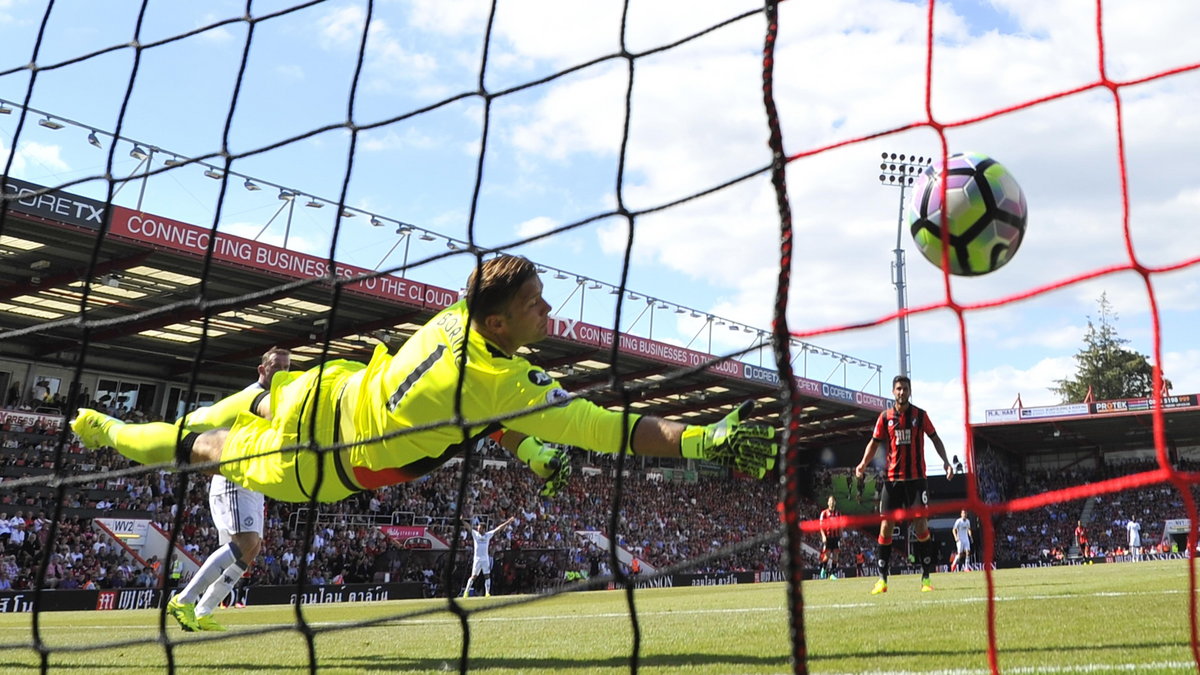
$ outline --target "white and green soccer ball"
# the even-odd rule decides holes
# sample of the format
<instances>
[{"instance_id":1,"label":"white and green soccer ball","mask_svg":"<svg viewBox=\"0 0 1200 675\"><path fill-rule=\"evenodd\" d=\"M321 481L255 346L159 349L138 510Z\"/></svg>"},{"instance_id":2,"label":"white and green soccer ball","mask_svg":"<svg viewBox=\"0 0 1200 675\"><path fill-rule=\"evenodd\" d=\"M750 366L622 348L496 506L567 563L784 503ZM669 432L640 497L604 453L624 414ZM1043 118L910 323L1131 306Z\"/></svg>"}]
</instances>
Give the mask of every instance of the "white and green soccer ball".
<instances>
[{"instance_id":1,"label":"white and green soccer ball","mask_svg":"<svg viewBox=\"0 0 1200 675\"><path fill-rule=\"evenodd\" d=\"M1011 172L990 156L968 152L949 155L945 167L937 160L918 176L906 213L906 219L917 247L928 260L940 268L943 261L942 219L943 215L941 185L946 182L944 223L948 233L948 270L953 275L972 276L990 273L1005 265L1018 250L1025 232L1028 212L1024 193Z\"/></svg>"}]
</instances>

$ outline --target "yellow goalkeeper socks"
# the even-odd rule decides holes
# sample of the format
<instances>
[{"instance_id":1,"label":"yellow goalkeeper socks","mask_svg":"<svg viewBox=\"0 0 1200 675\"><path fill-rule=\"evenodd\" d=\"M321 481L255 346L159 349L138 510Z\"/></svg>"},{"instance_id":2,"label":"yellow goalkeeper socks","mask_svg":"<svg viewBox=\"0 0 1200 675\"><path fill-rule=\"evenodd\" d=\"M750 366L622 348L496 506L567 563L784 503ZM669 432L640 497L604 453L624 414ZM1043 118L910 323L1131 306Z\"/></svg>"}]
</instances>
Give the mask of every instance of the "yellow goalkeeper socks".
<instances>
[{"instance_id":1,"label":"yellow goalkeeper socks","mask_svg":"<svg viewBox=\"0 0 1200 675\"><path fill-rule=\"evenodd\" d=\"M113 428L111 432L114 447L124 456L134 461L144 464L153 464L173 461L175 457L176 442L190 435L185 431L181 436L179 427L165 422L153 422L142 424L124 424Z\"/></svg>"},{"instance_id":2,"label":"yellow goalkeeper socks","mask_svg":"<svg viewBox=\"0 0 1200 675\"><path fill-rule=\"evenodd\" d=\"M214 429L231 427L238 414L242 412L255 412L251 409L259 395L265 394L261 389L250 389L236 393L218 401L210 406L199 408L188 414L178 422L187 430L198 433Z\"/></svg>"}]
</instances>

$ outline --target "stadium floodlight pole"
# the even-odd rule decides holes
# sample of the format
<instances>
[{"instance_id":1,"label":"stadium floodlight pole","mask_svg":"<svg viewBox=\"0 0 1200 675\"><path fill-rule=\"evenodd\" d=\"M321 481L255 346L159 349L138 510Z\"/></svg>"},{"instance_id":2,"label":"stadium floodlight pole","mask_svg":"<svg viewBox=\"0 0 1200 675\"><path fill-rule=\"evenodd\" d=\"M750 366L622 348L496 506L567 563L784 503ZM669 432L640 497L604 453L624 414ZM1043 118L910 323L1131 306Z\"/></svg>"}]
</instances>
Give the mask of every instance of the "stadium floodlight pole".
<instances>
[{"instance_id":1,"label":"stadium floodlight pole","mask_svg":"<svg viewBox=\"0 0 1200 675\"><path fill-rule=\"evenodd\" d=\"M906 314L907 306L907 295L905 261L905 253L902 245L905 199L905 190L915 182L916 176L933 161L929 157L883 152L879 178L881 185L899 187L900 191L896 245L894 250L895 258L892 264L892 279L897 295L897 307L901 314L898 321L898 362L899 374L908 377L910 360L908 323Z\"/></svg>"}]
</instances>

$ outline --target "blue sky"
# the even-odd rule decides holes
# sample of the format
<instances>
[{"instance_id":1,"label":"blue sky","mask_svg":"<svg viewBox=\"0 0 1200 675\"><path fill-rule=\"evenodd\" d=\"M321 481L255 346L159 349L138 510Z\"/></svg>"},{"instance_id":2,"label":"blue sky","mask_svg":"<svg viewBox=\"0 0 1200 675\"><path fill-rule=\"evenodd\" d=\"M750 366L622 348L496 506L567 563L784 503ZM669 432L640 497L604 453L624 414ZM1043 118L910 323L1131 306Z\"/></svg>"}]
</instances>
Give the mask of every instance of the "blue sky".
<instances>
[{"instance_id":1,"label":"blue sky","mask_svg":"<svg viewBox=\"0 0 1200 675\"><path fill-rule=\"evenodd\" d=\"M1125 246L1117 165L1116 108L1109 90L1092 89L944 133L948 148L990 153L1012 170L1028 195L1029 233L1015 260L994 275L950 282L953 299L965 304L996 300L1131 260ZM691 43L637 60L622 199L630 209L651 208L709 188L768 163L760 78L763 21L757 16L721 28ZM610 58L544 85L494 98L475 228L479 243L494 246L613 209L628 69L624 60ZM1046 387L1074 372L1073 360L1101 292L1114 304L1119 334L1144 354L1153 351L1147 284L1138 274L1122 273L1070 285L1024 301L966 315L970 409L964 409L958 321L944 308L910 319L914 402L929 409L953 453L962 450L964 417L980 423L987 408L1058 403ZM788 153L797 153L925 120L925 4L892 0L847 0L836 3L784 2L776 68L776 92ZM313 129L344 122L366 2L331 1L258 22L227 142L234 154L287 144L234 162L233 171L324 199L338 199L351 150L344 127L287 143ZM827 151L790 164L787 175L798 243L789 319L794 330L812 332L876 321L896 311L890 269L896 233L897 192L877 184L879 152L941 153L940 136L926 126ZM1098 80L1095 4L1075 0L938 2L931 105L936 119L949 124ZM762 177L638 220L629 275L630 290L759 328L769 327L777 261L778 220L768 179ZM394 220L465 240L485 110L482 97L468 96L428 112L359 133L346 202L389 223L374 229L361 217L341 222L336 257L364 267L400 265ZM1200 200L1192 159L1200 142L1200 73L1187 73L1121 89L1133 251L1143 265L1178 265L1200 256L1194 219ZM477 88L488 2L477 0L379 0L353 108L356 124L372 125ZM219 151L249 24L239 22L143 50L121 135L192 157ZM618 51L622 2L500 1L484 86L498 92ZM1200 23L1200 7L1184 0L1103 3L1107 76L1128 81L1200 62L1200 46L1187 31ZM114 130L136 52L126 49L38 73L30 106L109 132ZM139 2L56 1L37 62L43 68L133 40ZM1194 348L1199 275L1195 267L1150 277L1161 311L1163 364L1178 393L1200 393L1200 350ZM50 185L103 174L111 137L97 151L78 129L46 130L30 123L20 137L13 176ZM619 283L626 236L625 221L606 219L519 249L539 262L610 284ZM633 0L627 22L627 47L634 53L671 42L761 4L737 0ZM22 101L29 87L31 54L46 4L39 0L0 0L0 73L0 99ZM201 224L213 223L218 184L190 166L149 179L143 206L146 211ZM245 2L149 2L139 42L145 45L245 13ZM246 237L282 244L285 230L272 189L249 193L232 183L218 226ZM809 341L882 366L884 393L896 366L896 329L890 322L875 328L830 332ZM288 247L327 254L335 224L333 209L295 209ZM942 275L919 256L906 233L910 307L946 302ZM657 309L653 338L708 349L704 320ZM812 359L807 376L878 393L875 371ZM458 289L470 263L458 258L421 266L413 278ZM567 316L579 315L575 280L547 279L547 299ZM611 326L614 306L604 290L585 295L585 320ZM712 351L727 352L751 343L744 333L716 330ZM644 302L630 302L620 326L645 335ZM12 150L16 116L0 119L0 158ZM118 143L112 174L127 176L137 164ZM444 242L414 242L410 260L445 251ZM253 2L256 18L290 7L286 2ZM99 196L105 186L98 179L72 189ZM132 183L116 199L131 206L140 184Z\"/></svg>"}]
</instances>

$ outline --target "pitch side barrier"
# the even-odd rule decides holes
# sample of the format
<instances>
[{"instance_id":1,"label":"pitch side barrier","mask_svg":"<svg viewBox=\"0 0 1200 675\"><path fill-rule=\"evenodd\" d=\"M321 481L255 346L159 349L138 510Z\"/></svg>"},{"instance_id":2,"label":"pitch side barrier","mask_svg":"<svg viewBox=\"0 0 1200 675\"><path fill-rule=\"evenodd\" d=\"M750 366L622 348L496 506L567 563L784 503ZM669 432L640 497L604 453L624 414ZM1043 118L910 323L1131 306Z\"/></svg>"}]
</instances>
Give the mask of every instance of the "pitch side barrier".
<instances>
[{"instance_id":1,"label":"pitch side barrier","mask_svg":"<svg viewBox=\"0 0 1200 675\"><path fill-rule=\"evenodd\" d=\"M352 603L424 598L423 584L415 582L400 583L305 586L299 593L295 585L275 586L254 586L236 590L238 601L246 605L293 605L299 602L306 605ZM71 590L43 590L40 600L40 611L60 611L148 609L158 609L163 601L163 589L133 589ZM0 613L32 612L34 605L34 591L0 591Z\"/></svg>"},{"instance_id":2,"label":"pitch side barrier","mask_svg":"<svg viewBox=\"0 0 1200 675\"><path fill-rule=\"evenodd\" d=\"M213 234L210 229L113 204L108 210L109 236L157 249L202 258L211 246L215 262L291 279L315 278L332 274L337 278L372 277L344 286L348 291L415 308L438 311L457 301L459 292L391 275L376 276L375 270L334 262L331 269L330 260L223 233ZM12 211L54 222L97 230L104 224L105 203L54 189L44 193L45 187L10 177L2 186ZM621 333L619 351L673 366L691 368L712 360L712 355L641 337ZM891 399L797 376L793 379L802 395L879 411L891 406ZM615 338L614 330L554 315L550 319L550 336L590 347L609 349ZM724 377L762 384L776 390L781 385L776 371L732 359L710 365L706 370Z\"/></svg>"}]
</instances>

